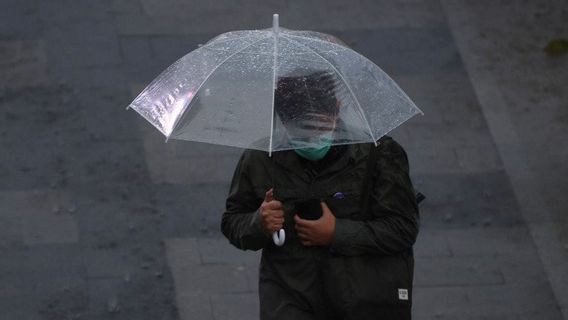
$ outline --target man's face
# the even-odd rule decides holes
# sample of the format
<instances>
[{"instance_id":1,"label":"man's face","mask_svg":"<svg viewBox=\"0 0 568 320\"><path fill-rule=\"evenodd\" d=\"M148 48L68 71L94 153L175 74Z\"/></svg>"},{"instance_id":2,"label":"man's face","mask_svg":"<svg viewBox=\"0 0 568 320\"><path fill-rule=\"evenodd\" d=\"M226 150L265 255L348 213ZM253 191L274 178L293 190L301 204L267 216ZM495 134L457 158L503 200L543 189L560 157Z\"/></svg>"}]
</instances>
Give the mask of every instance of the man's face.
<instances>
[{"instance_id":1,"label":"man's face","mask_svg":"<svg viewBox=\"0 0 568 320\"><path fill-rule=\"evenodd\" d=\"M290 138L299 141L309 141L320 136L331 133L335 130L337 118L332 116L315 113L307 113L299 119L291 121L286 126L287 131Z\"/></svg>"}]
</instances>

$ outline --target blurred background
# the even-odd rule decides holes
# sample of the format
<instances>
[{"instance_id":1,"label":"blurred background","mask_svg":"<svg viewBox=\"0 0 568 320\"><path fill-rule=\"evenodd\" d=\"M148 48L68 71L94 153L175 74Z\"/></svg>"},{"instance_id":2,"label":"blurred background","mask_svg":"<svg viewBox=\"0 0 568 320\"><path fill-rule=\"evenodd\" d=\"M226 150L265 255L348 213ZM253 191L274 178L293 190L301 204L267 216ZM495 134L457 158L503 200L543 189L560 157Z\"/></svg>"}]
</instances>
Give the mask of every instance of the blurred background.
<instances>
[{"instance_id":1,"label":"blurred background","mask_svg":"<svg viewBox=\"0 0 568 320\"><path fill-rule=\"evenodd\" d=\"M568 319L568 114L568 3L564 0L479 0L319 1L59 0L0 0L0 319L163 319L258 319L257 285L259 253L234 249L220 232L220 221L231 175L242 150L190 142L168 141L136 112L124 110L137 94L166 67L217 34L236 29L261 29L271 27L273 13L279 13L281 27L320 31L336 35L386 71L424 112L390 133L408 152L412 183L428 197L421 205L421 231L415 247L414 319Z\"/></svg>"}]
</instances>

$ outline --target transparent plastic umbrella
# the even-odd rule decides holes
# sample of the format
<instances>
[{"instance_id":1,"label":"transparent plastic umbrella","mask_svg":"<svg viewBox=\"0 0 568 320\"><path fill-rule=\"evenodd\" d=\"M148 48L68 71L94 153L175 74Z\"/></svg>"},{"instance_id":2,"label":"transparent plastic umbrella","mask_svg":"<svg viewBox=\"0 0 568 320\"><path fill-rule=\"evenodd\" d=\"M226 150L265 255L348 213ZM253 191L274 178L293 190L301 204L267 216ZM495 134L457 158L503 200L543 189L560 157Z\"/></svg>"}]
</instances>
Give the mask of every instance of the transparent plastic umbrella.
<instances>
[{"instance_id":1,"label":"transparent plastic umbrella","mask_svg":"<svg viewBox=\"0 0 568 320\"><path fill-rule=\"evenodd\" d=\"M215 37L202 46L182 57L166 69L145 88L128 107L135 110L169 139L188 140L265 151L269 153L297 148L297 141L303 141L302 147L310 147L314 136L326 129L333 131L331 145L374 142L413 116L423 113L390 77L371 61L350 48L333 35L310 31L298 31L280 28L276 13L272 29L227 32ZM327 110L341 125L329 126L329 119L318 117L322 102L328 106ZM294 101L296 96L304 96L308 99ZM275 233L275 243L282 242ZM320 89L311 92L308 87Z\"/></svg>"}]
</instances>

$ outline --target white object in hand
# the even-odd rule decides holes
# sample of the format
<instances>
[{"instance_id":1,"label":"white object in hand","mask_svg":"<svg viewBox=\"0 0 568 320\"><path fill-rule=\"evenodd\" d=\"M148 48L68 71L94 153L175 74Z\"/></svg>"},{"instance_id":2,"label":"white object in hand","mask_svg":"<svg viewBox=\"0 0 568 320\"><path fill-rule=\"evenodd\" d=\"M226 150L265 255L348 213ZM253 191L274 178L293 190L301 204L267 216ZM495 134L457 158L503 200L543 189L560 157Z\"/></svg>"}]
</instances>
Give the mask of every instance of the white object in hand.
<instances>
[{"instance_id":1,"label":"white object in hand","mask_svg":"<svg viewBox=\"0 0 568 320\"><path fill-rule=\"evenodd\" d=\"M276 230L273 234L273 241L277 246L281 246L284 244L285 240L285 231L284 229L280 229L277 233Z\"/></svg>"}]
</instances>

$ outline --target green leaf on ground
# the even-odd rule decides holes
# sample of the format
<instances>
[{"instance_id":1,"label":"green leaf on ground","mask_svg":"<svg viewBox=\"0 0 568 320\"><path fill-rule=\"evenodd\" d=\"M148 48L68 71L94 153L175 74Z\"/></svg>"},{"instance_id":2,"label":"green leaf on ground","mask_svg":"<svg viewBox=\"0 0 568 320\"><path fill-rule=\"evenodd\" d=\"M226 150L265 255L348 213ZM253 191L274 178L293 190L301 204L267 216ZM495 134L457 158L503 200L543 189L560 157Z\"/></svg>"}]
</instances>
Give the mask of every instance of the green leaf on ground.
<instances>
[{"instance_id":1,"label":"green leaf on ground","mask_svg":"<svg viewBox=\"0 0 568 320\"><path fill-rule=\"evenodd\" d=\"M544 50L550 55L553 56L558 56L563 55L568 53L568 39L558 38L556 39L552 39L547 45Z\"/></svg>"}]
</instances>

